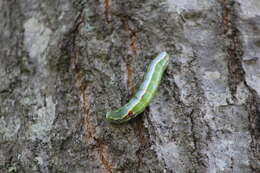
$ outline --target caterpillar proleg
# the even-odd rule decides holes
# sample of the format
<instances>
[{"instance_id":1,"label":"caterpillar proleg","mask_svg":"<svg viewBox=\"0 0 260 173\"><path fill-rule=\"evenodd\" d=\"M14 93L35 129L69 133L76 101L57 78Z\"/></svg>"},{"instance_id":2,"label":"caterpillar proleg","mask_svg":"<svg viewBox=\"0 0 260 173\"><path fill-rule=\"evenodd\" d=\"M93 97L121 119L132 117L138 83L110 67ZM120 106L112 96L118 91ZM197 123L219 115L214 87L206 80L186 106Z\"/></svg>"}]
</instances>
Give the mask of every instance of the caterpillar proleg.
<instances>
[{"instance_id":1,"label":"caterpillar proleg","mask_svg":"<svg viewBox=\"0 0 260 173\"><path fill-rule=\"evenodd\" d=\"M169 62L169 55L165 52L161 52L156 58L152 60L151 64L149 66L143 82L140 86L138 90L135 94L130 100L129 102L120 108L114 111L108 112L106 115L107 120L114 123L120 123L125 122L135 117L139 114L142 113L149 104L154 96L159 85L163 74Z\"/></svg>"}]
</instances>

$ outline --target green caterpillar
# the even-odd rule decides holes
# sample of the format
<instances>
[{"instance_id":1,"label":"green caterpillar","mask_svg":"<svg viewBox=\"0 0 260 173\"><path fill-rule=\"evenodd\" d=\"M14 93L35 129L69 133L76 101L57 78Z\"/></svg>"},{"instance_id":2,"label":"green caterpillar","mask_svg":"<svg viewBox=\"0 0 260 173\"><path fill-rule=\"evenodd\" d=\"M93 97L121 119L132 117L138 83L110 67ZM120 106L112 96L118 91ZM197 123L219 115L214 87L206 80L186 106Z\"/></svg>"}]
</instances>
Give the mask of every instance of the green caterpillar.
<instances>
[{"instance_id":1,"label":"green caterpillar","mask_svg":"<svg viewBox=\"0 0 260 173\"><path fill-rule=\"evenodd\" d=\"M130 101L122 107L114 111L108 112L106 115L107 120L114 123L120 123L125 122L135 117L139 114L142 113L149 104L154 96L159 85L163 74L169 62L169 55L165 52L161 52L151 63L148 68L147 72L144 78L144 80L139 89Z\"/></svg>"}]
</instances>

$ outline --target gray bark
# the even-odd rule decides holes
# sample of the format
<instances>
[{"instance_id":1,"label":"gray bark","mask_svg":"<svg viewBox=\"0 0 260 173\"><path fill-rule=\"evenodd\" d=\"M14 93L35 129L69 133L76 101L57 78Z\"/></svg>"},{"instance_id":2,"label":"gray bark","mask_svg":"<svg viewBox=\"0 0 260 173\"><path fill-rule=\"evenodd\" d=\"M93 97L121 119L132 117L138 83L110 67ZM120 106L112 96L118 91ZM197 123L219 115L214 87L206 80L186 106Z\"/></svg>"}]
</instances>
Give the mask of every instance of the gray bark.
<instances>
[{"instance_id":1,"label":"gray bark","mask_svg":"<svg viewBox=\"0 0 260 173\"><path fill-rule=\"evenodd\" d=\"M118 173L146 173L150 172L157 173L232 173L259 173L260 169L260 17L260 0L141 0L137 1L129 0L0 0L0 147L0 172L37 173ZM156 54L166 50L171 56L170 63L154 100L142 115L128 123L120 125L109 124L105 119L106 112L119 107L128 101L139 85L148 65Z\"/></svg>"}]
</instances>

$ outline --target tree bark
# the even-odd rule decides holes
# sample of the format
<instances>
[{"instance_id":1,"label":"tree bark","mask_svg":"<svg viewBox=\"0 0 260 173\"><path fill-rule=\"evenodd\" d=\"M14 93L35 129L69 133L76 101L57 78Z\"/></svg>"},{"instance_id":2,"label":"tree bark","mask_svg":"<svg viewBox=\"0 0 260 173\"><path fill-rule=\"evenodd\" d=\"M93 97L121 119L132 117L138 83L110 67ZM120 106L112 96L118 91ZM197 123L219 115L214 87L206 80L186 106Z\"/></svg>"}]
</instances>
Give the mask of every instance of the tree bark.
<instances>
[{"instance_id":1,"label":"tree bark","mask_svg":"<svg viewBox=\"0 0 260 173\"><path fill-rule=\"evenodd\" d=\"M204 0L84 0L0 0L0 154L0 172L35 173L149 173L232 173L260 173L260 21L260 0L218 0L214 1ZM108 123L105 118L106 112L118 108L127 102L135 92L143 77L149 63L160 51L167 51L170 55L170 62L154 100L143 114L127 123L116 125Z\"/></svg>"}]
</instances>

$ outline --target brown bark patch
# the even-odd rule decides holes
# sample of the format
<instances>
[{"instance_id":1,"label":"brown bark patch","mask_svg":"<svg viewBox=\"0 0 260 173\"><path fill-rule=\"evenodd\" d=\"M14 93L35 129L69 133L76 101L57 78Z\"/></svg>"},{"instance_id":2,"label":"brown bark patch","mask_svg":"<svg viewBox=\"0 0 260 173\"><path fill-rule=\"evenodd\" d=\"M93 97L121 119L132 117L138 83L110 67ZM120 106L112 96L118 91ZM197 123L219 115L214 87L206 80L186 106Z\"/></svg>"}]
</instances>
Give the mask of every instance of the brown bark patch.
<instances>
[{"instance_id":1,"label":"brown bark patch","mask_svg":"<svg viewBox=\"0 0 260 173\"><path fill-rule=\"evenodd\" d=\"M111 19L110 9L111 1L112 0L104 0L105 6L105 17L107 22L110 23Z\"/></svg>"},{"instance_id":2,"label":"brown bark patch","mask_svg":"<svg viewBox=\"0 0 260 173\"><path fill-rule=\"evenodd\" d=\"M86 141L92 141L94 140L96 142L94 146L94 151L97 156L97 158L104 167L104 172L108 173L112 173L112 165L109 160L109 154L107 151L107 146L98 139L96 139L96 128L94 124L92 123L90 114L91 106L91 87L85 80L84 75L85 77L85 73L82 68L81 70L79 59L79 49L78 49L76 44L76 40L79 30L80 26L81 27L84 20L83 18L82 11L78 17L77 17L75 21L74 26L71 30L65 37L63 41L66 44L62 44L62 48L61 49L67 54L70 59L70 66L71 70L74 74L75 78L75 87L77 88L79 95L80 101L80 105L83 113L84 121L84 133L86 137Z\"/></svg>"}]
</instances>

